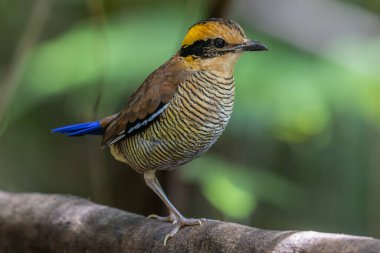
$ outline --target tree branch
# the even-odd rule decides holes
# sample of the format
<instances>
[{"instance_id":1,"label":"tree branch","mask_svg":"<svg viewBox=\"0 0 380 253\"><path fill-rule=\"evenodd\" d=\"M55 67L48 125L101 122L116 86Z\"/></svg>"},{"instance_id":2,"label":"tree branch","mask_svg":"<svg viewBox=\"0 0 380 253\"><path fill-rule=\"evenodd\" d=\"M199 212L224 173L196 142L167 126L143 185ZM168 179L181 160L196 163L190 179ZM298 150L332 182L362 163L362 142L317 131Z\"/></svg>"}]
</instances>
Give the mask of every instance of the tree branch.
<instances>
[{"instance_id":1,"label":"tree branch","mask_svg":"<svg viewBox=\"0 0 380 253\"><path fill-rule=\"evenodd\" d=\"M167 246L162 246L165 235L173 229L171 224L146 219L145 217L105 206L95 204L87 200L71 196L37 194L29 193L9 193L0 191L0 252L127 252L287 252L380 252L380 240L364 237L313 232L289 231L269 231L226 222L208 220L200 226L182 228L175 237L170 239Z\"/></svg>"}]
</instances>

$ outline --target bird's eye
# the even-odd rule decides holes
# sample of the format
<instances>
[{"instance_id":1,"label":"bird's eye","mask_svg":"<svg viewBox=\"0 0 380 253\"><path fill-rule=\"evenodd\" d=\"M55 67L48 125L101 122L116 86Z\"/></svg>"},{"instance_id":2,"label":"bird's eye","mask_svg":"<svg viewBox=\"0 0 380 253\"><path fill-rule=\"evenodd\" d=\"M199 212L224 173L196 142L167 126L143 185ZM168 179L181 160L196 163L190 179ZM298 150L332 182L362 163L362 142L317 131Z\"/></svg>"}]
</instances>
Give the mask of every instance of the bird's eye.
<instances>
[{"instance_id":1,"label":"bird's eye","mask_svg":"<svg viewBox=\"0 0 380 253\"><path fill-rule=\"evenodd\" d=\"M217 38L214 40L214 44L217 48L221 48L224 47L226 43L223 39L219 38Z\"/></svg>"}]
</instances>

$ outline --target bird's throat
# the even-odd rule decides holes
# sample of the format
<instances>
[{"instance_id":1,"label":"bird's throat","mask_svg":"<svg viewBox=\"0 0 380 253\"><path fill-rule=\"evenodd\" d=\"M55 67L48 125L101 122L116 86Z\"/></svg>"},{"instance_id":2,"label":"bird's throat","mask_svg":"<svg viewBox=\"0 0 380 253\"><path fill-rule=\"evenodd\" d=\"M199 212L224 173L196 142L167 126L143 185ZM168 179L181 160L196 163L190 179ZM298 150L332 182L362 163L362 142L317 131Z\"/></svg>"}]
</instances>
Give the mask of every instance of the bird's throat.
<instances>
[{"instance_id":1,"label":"bird's throat","mask_svg":"<svg viewBox=\"0 0 380 253\"><path fill-rule=\"evenodd\" d=\"M198 71L205 71L210 72L217 73L218 76L225 77L227 78L233 76L234 68L239 57L241 53L227 53L229 54L222 55L217 57L205 59L195 58L197 57L189 56L185 57L185 62L187 66L191 69Z\"/></svg>"}]
</instances>

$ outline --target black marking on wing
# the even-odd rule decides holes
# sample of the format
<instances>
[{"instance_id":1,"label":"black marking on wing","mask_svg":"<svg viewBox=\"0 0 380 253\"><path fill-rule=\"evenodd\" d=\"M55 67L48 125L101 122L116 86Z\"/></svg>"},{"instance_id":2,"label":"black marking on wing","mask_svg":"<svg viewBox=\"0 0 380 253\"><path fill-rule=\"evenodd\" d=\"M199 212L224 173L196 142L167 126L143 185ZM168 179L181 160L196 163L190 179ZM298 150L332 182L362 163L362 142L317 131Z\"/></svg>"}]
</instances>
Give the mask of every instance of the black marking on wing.
<instances>
[{"instance_id":1,"label":"black marking on wing","mask_svg":"<svg viewBox=\"0 0 380 253\"><path fill-rule=\"evenodd\" d=\"M128 122L126 125L125 130L124 130L116 135L113 139L106 143L106 145L114 144L122 139L132 136L138 133L143 131L151 125L154 121L158 119L161 114L164 110L169 104L169 103L164 104L166 103L161 102L157 108L153 113L147 114L147 116L143 119L138 119L133 122Z\"/></svg>"}]
</instances>

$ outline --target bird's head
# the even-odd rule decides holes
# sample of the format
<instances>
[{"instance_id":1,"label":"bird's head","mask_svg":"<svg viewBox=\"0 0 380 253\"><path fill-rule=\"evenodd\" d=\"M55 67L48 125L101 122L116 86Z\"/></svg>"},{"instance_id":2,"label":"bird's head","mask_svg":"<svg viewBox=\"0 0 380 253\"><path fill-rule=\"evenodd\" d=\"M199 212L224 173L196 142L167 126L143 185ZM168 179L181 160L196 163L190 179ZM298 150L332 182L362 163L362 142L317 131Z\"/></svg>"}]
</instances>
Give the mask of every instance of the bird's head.
<instances>
[{"instance_id":1,"label":"bird's head","mask_svg":"<svg viewBox=\"0 0 380 253\"><path fill-rule=\"evenodd\" d=\"M268 50L266 46L258 42L252 41L247 38L244 31L239 24L231 20L219 18L211 18L197 23L190 27L182 43L179 54L191 68L206 70L217 71L227 75L232 75L233 69L237 59L243 51L259 51Z\"/></svg>"}]
</instances>

